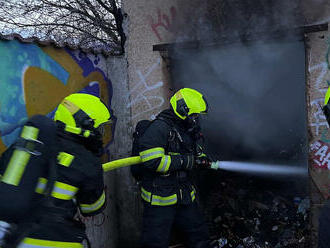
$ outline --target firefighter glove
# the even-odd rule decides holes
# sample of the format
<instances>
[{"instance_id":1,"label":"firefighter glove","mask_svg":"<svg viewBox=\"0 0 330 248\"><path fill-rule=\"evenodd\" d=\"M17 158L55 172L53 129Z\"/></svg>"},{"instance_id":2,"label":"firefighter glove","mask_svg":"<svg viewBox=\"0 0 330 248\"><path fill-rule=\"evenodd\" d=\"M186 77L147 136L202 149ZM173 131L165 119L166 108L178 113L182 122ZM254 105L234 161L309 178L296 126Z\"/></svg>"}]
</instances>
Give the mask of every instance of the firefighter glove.
<instances>
[{"instance_id":1,"label":"firefighter glove","mask_svg":"<svg viewBox=\"0 0 330 248\"><path fill-rule=\"evenodd\" d=\"M212 161L204 154L200 155L202 156L196 156L194 157L194 161L195 167L202 169L209 169L211 167L211 163Z\"/></svg>"}]
</instances>

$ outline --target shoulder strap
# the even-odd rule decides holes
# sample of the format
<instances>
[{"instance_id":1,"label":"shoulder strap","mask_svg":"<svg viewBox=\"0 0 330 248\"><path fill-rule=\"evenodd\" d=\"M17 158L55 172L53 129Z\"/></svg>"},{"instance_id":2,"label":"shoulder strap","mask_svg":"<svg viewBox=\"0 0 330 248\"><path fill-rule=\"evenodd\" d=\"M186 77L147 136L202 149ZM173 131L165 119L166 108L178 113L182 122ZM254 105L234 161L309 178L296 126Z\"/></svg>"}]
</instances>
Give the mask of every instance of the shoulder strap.
<instances>
[{"instance_id":1,"label":"shoulder strap","mask_svg":"<svg viewBox=\"0 0 330 248\"><path fill-rule=\"evenodd\" d=\"M175 135L177 136L181 144L182 142L183 144L183 140L180 134L176 128L175 127L173 121L170 120L162 117L160 116L155 119L157 119L163 121L170 126ZM169 142L172 138L170 134L168 140Z\"/></svg>"}]
</instances>

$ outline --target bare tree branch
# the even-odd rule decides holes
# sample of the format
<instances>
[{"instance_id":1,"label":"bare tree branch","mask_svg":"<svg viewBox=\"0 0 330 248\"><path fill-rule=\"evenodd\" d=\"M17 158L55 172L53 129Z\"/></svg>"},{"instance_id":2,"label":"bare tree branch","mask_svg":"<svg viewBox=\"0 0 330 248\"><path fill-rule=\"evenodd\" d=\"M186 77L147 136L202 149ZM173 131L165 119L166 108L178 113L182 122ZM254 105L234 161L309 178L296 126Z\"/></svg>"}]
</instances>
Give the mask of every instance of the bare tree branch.
<instances>
[{"instance_id":1,"label":"bare tree branch","mask_svg":"<svg viewBox=\"0 0 330 248\"><path fill-rule=\"evenodd\" d=\"M83 46L83 48L90 48L103 46L107 50L112 50L118 53L123 53L124 49L125 35L122 28L123 17L120 9L115 0L19 0L0 0L0 26L3 33L13 32L30 36L36 36L40 39L53 39L58 42L65 42L74 45Z\"/></svg>"}]
</instances>

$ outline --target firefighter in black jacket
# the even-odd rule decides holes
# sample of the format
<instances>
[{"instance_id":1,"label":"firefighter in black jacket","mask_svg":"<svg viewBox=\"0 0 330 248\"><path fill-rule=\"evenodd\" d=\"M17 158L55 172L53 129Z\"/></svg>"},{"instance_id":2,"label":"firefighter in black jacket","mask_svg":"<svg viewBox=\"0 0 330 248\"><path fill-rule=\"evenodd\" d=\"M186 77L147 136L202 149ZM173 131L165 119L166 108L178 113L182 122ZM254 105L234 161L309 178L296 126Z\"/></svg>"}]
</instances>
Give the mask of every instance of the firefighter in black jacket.
<instances>
[{"instance_id":1,"label":"firefighter in black jacket","mask_svg":"<svg viewBox=\"0 0 330 248\"><path fill-rule=\"evenodd\" d=\"M100 157L102 149L102 129L110 120L110 114L107 108L97 97L87 94L76 93L65 98L58 107L55 113L54 121L44 116L38 115L31 118L24 126L20 135L15 144L8 148L2 156L0 162L0 229L0 247L5 248L9 247L30 248L36 247L40 248L45 247L50 248L54 247L73 248L83 247L82 242L86 237L84 225L75 219L78 209L83 216L89 216L98 214L104 209L106 202L103 179L103 172Z\"/></svg>"},{"instance_id":2,"label":"firefighter in black jacket","mask_svg":"<svg viewBox=\"0 0 330 248\"><path fill-rule=\"evenodd\" d=\"M143 225L141 243L141 247L146 248L163 248L168 247L170 233L173 223L184 232L188 247L193 248L201 248L208 247L209 239L207 227L198 208L195 200L196 190L189 178L189 171L196 167L207 168L210 164L210 160L203 154L200 146L197 146L197 140L200 133L198 121L199 114L206 113L208 108L207 103L202 94L195 90L188 88L183 88L177 92L170 100L171 108L161 112L145 131L139 140L139 154L143 163L143 174L141 182L141 196L145 203L143 218Z\"/></svg>"}]
</instances>

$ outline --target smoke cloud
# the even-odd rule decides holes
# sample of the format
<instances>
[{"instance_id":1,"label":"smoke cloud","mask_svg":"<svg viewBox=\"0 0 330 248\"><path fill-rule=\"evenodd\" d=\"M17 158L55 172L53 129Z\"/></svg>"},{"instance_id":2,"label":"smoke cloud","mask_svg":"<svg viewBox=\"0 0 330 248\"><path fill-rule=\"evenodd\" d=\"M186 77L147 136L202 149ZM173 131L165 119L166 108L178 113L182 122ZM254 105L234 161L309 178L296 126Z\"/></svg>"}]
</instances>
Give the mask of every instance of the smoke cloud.
<instances>
[{"instance_id":1,"label":"smoke cloud","mask_svg":"<svg viewBox=\"0 0 330 248\"><path fill-rule=\"evenodd\" d=\"M294 160L305 166L307 161L306 142L305 71L304 45L295 34L289 31L281 35L280 39L270 40L274 33L280 30L289 30L303 25L302 15L299 9L298 1L230 0L226 1L195 1L191 4L201 2L200 12L190 12L191 16L196 14L196 21L187 30L183 37L201 41L205 45L198 49L175 49L170 56L172 60L171 69L173 88L190 87L199 90L205 95L209 103L210 109L209 113L202 122L209 150L216 159L236 160L241 159L247 160L252 159L267 160ZM230 41L231 45L223 45L223 40ZM219 45L208 46L212 42ZM254 42L245 42L252 39Z\"/></svg>"}]
</instances>

